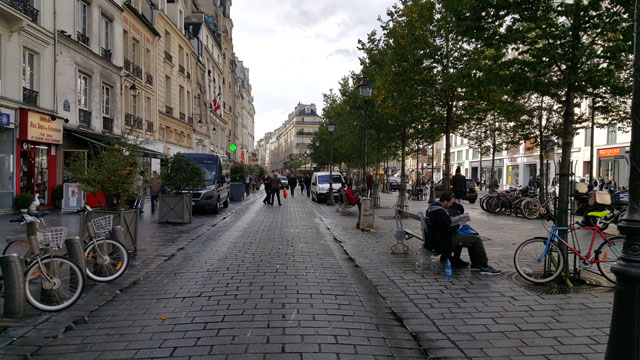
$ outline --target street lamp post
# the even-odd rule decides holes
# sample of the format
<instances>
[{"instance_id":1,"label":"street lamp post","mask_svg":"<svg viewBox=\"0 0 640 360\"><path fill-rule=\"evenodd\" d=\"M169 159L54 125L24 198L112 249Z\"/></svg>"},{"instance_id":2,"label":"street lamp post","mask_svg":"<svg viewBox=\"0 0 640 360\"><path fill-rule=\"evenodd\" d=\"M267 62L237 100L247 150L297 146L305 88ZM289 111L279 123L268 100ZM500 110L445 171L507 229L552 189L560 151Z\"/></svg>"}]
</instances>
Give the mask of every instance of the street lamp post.
<instances>
[{"instance_id":1,"label":"street lamp post","mask_svg":"<svg viewBox=\"0 0 640 360\"><path fill-rule=\"evenodd\" d=\"M431 157L432 155L431 174L431 183L429 187L429 198L428 202L429 204L434 202L435 200L435 189L434 172L435 164L434 166L435 160L435 144L432 144L432 152Z\"/></svg>"},{"instance_id":2,"label":"street lamp post","mask_svg":"<svg viewBox=\"0 0 640 360\"><path fill-rule=\"evenodd\" d=\"M366 101L365 104L364 113L363 136L363 144L364 148L363 155L362 183L363 187L366 187L366 177L367 151L367 114ZM360 93L364 98L371 96L372 88L371 90L370 82L367 78L363 78L361 83L359 87Z\"/></svg>"},{"instance_id":3,"label":"street lamp post","mask_svg":"<svg viewBox=\"0 0 640 360\"><path fill-rule=\"evenodd\" d=\"M320 143L318 138L316 138L314 143L315 145L315 154L318 158L319 156L318 151Z\"/></svg>"},{"instance_id":4,"label":"street lamp post","mask_svg":"<svg viewBox=\"0 0 640 360\"><path fill-rule=\"evenodd\" d=\"M328 129L330 136L330 162L329 169L330 167L329 176L329 189L327 202L327 206L332 206L335 204L333 194L333 189L332 185L333 181L332 172L333 165L332 160L332 135L335 129L335 123L330 118L330 121L328 125Z\"/></svg>"},{"instance_id":5,"label":"street lamp post","mask_svg":"<svg viewBox=\"0 0 640 360\"><path fill-rule=\"evenodd\" d=\"M638 30L640 23L640 1L636 0L635 9L635 27L633 86L631 110L632 126L630 152L629 191L629 203L626 215L621 221L618 228L626 237L623 243L622 255L618 264L613 266L612 270L616 277L617 283L614 298L613 309L608 342L605 359L640 359L640 347L637 340L640 336L640 217L640 58L640 42Z\"/></svg>"}]
</instances>

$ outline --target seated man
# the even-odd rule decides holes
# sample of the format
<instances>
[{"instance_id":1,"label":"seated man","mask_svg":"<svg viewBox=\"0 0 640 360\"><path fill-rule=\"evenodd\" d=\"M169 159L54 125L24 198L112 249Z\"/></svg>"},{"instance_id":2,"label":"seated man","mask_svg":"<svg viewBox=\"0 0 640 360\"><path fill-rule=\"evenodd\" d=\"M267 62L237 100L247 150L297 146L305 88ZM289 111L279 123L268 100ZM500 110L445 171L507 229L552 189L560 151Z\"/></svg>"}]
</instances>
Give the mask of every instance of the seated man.
<instances>
[{"instance_id":1,"label":"seated man","mask_svg":"<svg viewBox=\"0 0 640 360\"><path fill-rule=\"evenodd\" d=\"M427 211L427 216L430 220L430 224L428 230L428 236L424 244L425 249L442 254L451 254L453 251L457 256L452 257L451 261L452 267L466 267L467 263L461 260L459 256L463 247L467 247L471 261L471 270L479 272L484 275L495 275L502 272L488 265L488 259L482 241L479 236L475 235L461 234L457 233L459 225L451 225L451 216L447 210L454 202L454 196L449 192L444 192L437 201L431 204Z\"/></svg>"}]
</instances>

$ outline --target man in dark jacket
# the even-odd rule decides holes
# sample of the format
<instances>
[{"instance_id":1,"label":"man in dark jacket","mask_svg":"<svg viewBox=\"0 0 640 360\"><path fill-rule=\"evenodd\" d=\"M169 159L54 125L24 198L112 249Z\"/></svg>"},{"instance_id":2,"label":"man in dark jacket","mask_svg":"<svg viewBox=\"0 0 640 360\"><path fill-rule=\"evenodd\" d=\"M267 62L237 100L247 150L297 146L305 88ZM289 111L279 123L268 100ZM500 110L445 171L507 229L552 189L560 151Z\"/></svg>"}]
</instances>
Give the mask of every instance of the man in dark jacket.
<instances>
[{"instance_id":1,"label":"man in dark jacket","mask_svg":"<svg viewBox=\"0 0 640 360\"><path fill-rule=\"evenodd\" d=\"M436 253L449 255L452 252L459 254L456 250L467 247L471 261L471 270L479 272L484 275L495 275L502 272L488 265L488 261L485 249L479 236L475 235L467 235L457 233L459 225L452 225L451 217L447 210L454 202L454 196L449 192L444 192L440 197L438 201L431 204L426 212L430 222L428 229L428 236L424 244L425 249ZM458 257L453 257L451 260L452 267L466 267L467 264Z\"/></svg>"},{"instance_id":2,"label":"man in dark jacket","mask_svg":"<svg viewBox=\"0 0 640 360\"><path fill-rule=\"evenodd\" d=\"M310 190L311 182L311 178L309 174L306 174L305 178L304 179L304 183L306 188L307 196L308 197L310 197Z\"/></svg>"},{"instance_id":3,"label":"man in dark jacket","mask_svg":"<svg viewBox=\"0 0 640 360\"><path fill-rule=\"evenodd\" d=\"M263 201L264 204L271 204L271 178L268 174L264 179L263 182L266 194L266 195Z\"/></svg>"},{"instance_id":4,"label":"man in dark jacket","mask_svg":"<svg viewBox=\"0 0 640 360\"><path fill-rule=\"evenodd\" d=\"M290 190L290 194L293 198L295 193L295 188L297 185L297 180L294 174L292 173L288 179L288 183Z\"/></svg>"},{"instance_id":5,"label":"man in dark jacket","mask_svg":"<svg viewBox=\"0 0 640 360\"><path fill-rule=\"evenodd\" d=\"M455 202L459 204L461 203L466 191L466 179L462 174L461 176L461 171L460 167L457 167L454 175L452 179L453 192L455 197Z\"/></svg>"},{"instance_id":6,"label":"man in dark jacket","mask_svg":"<svg viewBox=\"0 0 640 360\"><path fill-rule=\"evenodd\" d=\"M281 206L280 193L280 189L283 188L283 184L279 177L276 175L272 175L271 178L271 199L270 203L272 207L274 204L275 196L277 195L279 206Z\"/></svg>"}]
</instances>

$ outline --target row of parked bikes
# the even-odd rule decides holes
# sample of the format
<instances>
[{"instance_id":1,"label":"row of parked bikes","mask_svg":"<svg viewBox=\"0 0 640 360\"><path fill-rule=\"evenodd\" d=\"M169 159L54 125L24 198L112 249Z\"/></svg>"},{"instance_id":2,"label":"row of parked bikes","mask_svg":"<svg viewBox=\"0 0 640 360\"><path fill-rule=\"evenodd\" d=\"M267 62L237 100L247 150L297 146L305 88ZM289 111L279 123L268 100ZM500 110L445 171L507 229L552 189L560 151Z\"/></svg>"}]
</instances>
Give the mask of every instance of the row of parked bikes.
<instances>
[{"instance_id":1,"label":"row of parked bikes","mask_svg":"<svg viewBox=\"0 0 640 360\"><path fill-rule=\"evenodd\" d=\"M91 218L92 210L88 205L78 212L84 213L84 218L89 220L85 224L88 234L83 245L83 265L69 255L65 245L68 229L64 227L47 227L44 218L49 212L34 212L22 215L11 222L19 222L26 226L25 234L7 238L7 244L2 255L14 254L25 260L24 284L24 293L28 303L40 311L58 311L68 308L80 298L85 286L87 277L98 282L108 282L119 278L127 269L129 262L129 255L126 248L118 238L119 227L113 228L113 215Z\"/></svg>"},{"instance_id":2,"label":"row of parked bikes","mask_svg":"<svg viewBox=\"0 0 640 360\"><path fill-rule=\"evenodd\" d=\"M577 183L572 194L573 208L575 214L584 217L583 221L586 226L598 226L601 231L606 230L611 223L617 225L626 212L629 195L627 190L619 191L612 194L606 192L589 190L585 183ZM553 216L556 203L556 196L550 193L542 202L537 192L525 186L524 188L513 188L500 192L485 195L480 200L480 205L483 210L491 213L513 215L529 219L546 218Z\"/></svg>"}]
</instances>

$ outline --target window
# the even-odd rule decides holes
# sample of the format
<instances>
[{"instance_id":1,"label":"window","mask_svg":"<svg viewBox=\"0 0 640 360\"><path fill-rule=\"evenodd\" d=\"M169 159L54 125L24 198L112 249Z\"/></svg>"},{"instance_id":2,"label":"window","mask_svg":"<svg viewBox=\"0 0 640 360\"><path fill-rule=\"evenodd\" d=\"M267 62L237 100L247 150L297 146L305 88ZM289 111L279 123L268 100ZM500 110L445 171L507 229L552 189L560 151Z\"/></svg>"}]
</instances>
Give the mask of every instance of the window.
<instances>
[{"instance_id":1,"label":"window","mask_svg":"<svg viewBox=\"0 0 640 360\"><path fill-rule=\"evenodd\" d=\"M138 53L140 46L138 41L134 39L133 41L132 39L131 57L131 60L132 64L137 65L139 65L139 55Z\"/></svg>"},{"instance_id":2,"label":"window","mask_svg":"<svg viewBox=\"0 0 640 360\"><path fill-rule=\"evenodd\" d=\"M590 147L591 145L591 128L586 128L584 134L585 132L585 137L584 146L586 147Z\"/></svg>"},{"instance_id":3,"label":"window","mask_svg":"<svg viewBox=\"0 0 640 360\"><path fill-rule=\"evenodd\" d=\"M611 127L607 127L607 144L614 144L617 142L616 135L616 127L614 126L609 126Z\"/></svg>"},{"instance_id":4,"label":"window","mask_svg":"<svg viewBox=\"0 0 640 360\"><path fill-rule=\"evenodd\" d=\"M101 16L100 23L100 31L101 35L100 36L100 44L102 48L106 50L110 50L111 48L111 37L112 25L110 20L103 16Z\"/></svg>"},{"instance_id":5,"label":"window","mask_svg":"<svg viewBox=\"0 0 640 360\"><path fill-rule=\"evenodd\" d=\"M170 54L171 52L171 40L170 33L167 31L165 31L165 37L164 35L165 41L165 51Z\"/></svg>"},{"instance_id":6,"label":"window","mask_svg":"<svg viewBox=\"0 0 640 360\"><path fill-rule=\"evenodd\" d=\"M82 73L78 73L77 83L78 101L78 107L85 110L89 110L89 76Z\"/></svg>"},{"instance_id":7,"label":"window","mask_svg":"<svg viewBox=\"0 0 640 360\"><path fill-rule=\"evenodd\" d=\"M151 105L151 98L149 97L148 96L145 100L145 117L147 121L149 121L153 122L152 108Z\"/></svg>"},{"instance_id":8,"label":"window","mask_svg":"<svg viewBox=\"0 0 640 360\"><path fill-rule=\"evenodd\" d=\"M32 89L30 90L35 90L35 64L36 54L26 49L23 49L22 75L22 84L23 88Z\"/></svg>"},{"instance_id":9,"label":"window","mask_svg":"<svg viewBox=\"0 0 640 360\"><path fill-rule=\"evenodd\" d=\"M151 64L151 50L147 48L146 50L145 48L145 57L144 61L145 67L145 71L148 73L152 73Z\"/></svg>"},{"instance_id":10,"label":"window","mask_svg":"<svg viewBox=\"0 0 640 360\"><path fill-rule=\"evenodd\" d=\"M184 93L184 89L181 85L179 88L179 112L181 113L185 113Z\"/></svg>"},{"instance_id":11,"label":"window","mask_svg":"<svg viewBox=\"0 0 640 360\"><path fill-rule=\"evenodd\" d=\"M102 115L106 117L111 117L112 101L113 91L112 87L109 86L103 83L102 88Z\"/></svg>"},{"instance_id":12,"label":"window","mask_svg":"<svg viewBox=\"0 0 640 360\"><path fill-rule=\"evenodd\" d=\"M131 94L131 90L130 89L130 93L132 100L131 105L132 103L132 113L135 117L136 116L138 115L137 108L137 96L133 96L133 94Z\"/></svg>"},{"instance_id":13,"label":"window","mask_svg":"<svg viewBox=\"0 0 640 360\"><path fill-rule=\"evenodd\" d=\"M459 162L464 160L463 157L463 151L461 150L460 149L457 153L457 161L459 161Z\"/></svg>"},{"instance_id":14,"label":"window","mask_svg":"<svg viewBox=\"0 0 640 360\"><path fill-rule=\"evenodd\" d=\"M89 45L88 30L88 5L83 1L77 1L76 25L77 33L77 40L83 44L87 46Z\"/></svg>"},{"instance_id":15,"label":"window","mask_svg":"<svg viewBox=\"0 0 640 360\"><path fill-rule=\"evenodd\" d=\"M168 76L166 76L165 81L165 105L170 106L171 106L171 78Z\"/></svg>"},{"instance_id":16,"label":"window","mask_svg":"<svg viewBox=\"0 0 640 360\"><path fill-rule=\"evenodd\" d=\"M183 30L184 28L184 14L182 9L179 9L178 25L179 29Z\"/></svg>"}]
</instances>

